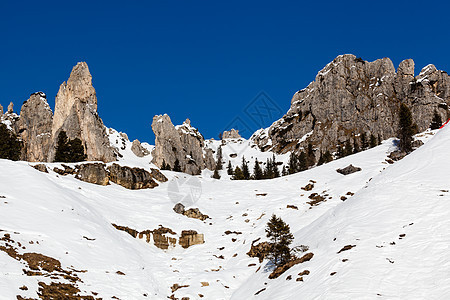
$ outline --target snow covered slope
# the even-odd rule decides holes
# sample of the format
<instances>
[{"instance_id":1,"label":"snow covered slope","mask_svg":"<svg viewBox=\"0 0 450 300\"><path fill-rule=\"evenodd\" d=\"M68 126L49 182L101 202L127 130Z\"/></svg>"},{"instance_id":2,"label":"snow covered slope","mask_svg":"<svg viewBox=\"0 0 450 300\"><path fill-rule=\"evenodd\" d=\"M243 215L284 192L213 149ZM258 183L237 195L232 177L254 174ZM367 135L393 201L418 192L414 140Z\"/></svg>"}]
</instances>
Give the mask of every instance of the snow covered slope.
<instances>
[{"instance_id":1,"label":"snow covered slope","mask_svg":"<svg viewBox=\"0 0 450 300\"><path fill-rule=\"evenodd\" d=\"M7 244L14 246L18 255L35 252L57 259L64 270L73 270L81 280L76 283L82 294L109 299L165 299L169 296L194 299L327 299L417 298L441 299L450 293L448 247L450 240L450 192L449 167L450 127L441 130L435 135L425 135L424 139L431 138L425 145L404 159L391 165L384 160L394 148L392 139L377 147L297 174L271 180L247 181L213 180L207 173L197 177L202 194L192 206L211 217L202 222L173 212L174 203L169 196L170 181L150 190L128 190L118 185L98 186L80 181L71 176L61 176L53 172L41 173L24 162L0 161L0 214L0 250ZM311 261L294 266L277 279L269 279L270 266L246 255L255 240L265 241L265 224L274 212L287 222L295 236L293 246L307 245L315 255ZM38 282L69 282L60 276L56 279L44 275L28 276L22 270L28 268L24 261L0 252L0 299L14 299L18 296L38 298ZM174 231L178 238L182 230L194 230L205 235L205 243L184 249L178 245L165 250L114 228L112 223L141 231L157 229L161 225ZM361 167L362 171L345 176L335 171L350 164ZM150 169L149 156L133 160L130 164ZM321 194L325 200L312 206L308 197L313 193ZM176 178L193 178L185 174L163 171L170 180ZM311 274L303 276L303 282L295 280L302 270L309 270ZM313 181L315 186L310 192L300 189ZM345 245L356 245L351 249L337 254ZM125 154L120 164L128 164ZM171 289L175 283L184 288ZM290 274L293 280L285 280ZM25 285L29 290L19 289Z\"/></svg>"}]
</instances>

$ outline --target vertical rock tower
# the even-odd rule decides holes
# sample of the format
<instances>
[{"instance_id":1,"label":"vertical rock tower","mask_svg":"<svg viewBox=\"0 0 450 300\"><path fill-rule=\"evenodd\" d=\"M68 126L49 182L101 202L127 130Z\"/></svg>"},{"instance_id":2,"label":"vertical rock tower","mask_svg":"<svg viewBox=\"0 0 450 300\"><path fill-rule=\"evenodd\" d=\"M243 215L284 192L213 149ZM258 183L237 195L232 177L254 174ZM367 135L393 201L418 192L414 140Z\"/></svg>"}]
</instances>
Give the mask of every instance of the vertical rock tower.
<instances>
[{"instance_id":1,"label":"vertical rock tower","mask_svg":"<svg viewBox=\"0 0 450 300\"><path fill-rule=\"evenodd\" d=\"M58 135L62 130L66 131L68 138L72 139L79 138L84 145L87 156L87 160L99 160L105 162L116 161L116 150L110 145L105 127L97 112L97 101L96 92L92 84L92 77L85 62L79 62L73 69L67 82L62 83L55 100L55 111L52 126L52 144L49 151L48 161L53 161L55 153Z\"/></svg>"}]
</instances>

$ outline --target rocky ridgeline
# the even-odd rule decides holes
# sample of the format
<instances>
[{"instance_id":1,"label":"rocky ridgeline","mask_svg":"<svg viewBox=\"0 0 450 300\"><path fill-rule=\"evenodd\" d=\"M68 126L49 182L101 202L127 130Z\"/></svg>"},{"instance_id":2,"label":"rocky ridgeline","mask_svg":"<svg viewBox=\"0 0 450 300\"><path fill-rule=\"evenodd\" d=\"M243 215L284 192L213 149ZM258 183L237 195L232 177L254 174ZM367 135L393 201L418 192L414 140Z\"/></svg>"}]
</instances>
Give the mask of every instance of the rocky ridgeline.
<instances>
[{"instance_id":1,"label":"rocky ridgeline","mask_svg":"<svg viewBox=\"0 0 450 300\"><path fill-rule=\"evenodd\" d=\"M334 151L337 146L363 133L384 139L397 136L398 126L398 110L401 102L406 103L411 110L414 121L418 126L419 131L424 131L429 127L435 111L445 120L449 117L450 91L450 78L446 72L437 70L434 65L429 65L423 68L418 76L414 76L414 63L412 59L408 59L401 62L396 73L392 62L388 57L371 62L365 61L352 55L340 55L318 73L314 82L310 83L305 89L299 91L293 96L290 109L281 119L273 123L268 130L259 131L253 135L252 139L262 150L269 150L279 153L285 153L292 150L300 152L310 142L317 150L316 155L327 150Z\"/></svg>"},{"instance_id":2,"label":"rocky ridgeline","mask_svg":"<svg viewBox=\"0 0 450 300\"><path fill-rule=\"evenodd\" d=\"M163 167L163 162L173 168L177 159L182 171L189 174L196 175L200 174L202 170L206 168L212 170L215 168L215 161L213 155L213 149L205 148L204 137L191 125L188 118L182 125L174 126L166 113L165 115L158 115L153 118L152 128L155 134L155 148L152 152L153 162L156 166Z\"/></svg>"},{"instance_id":3,"label":"rocky ridgeline","mask_svg":"<svg viewBox=\"0 0 450 300\"><path fill-rule=\"evenodd\" d=\"M133 168L125 166L121 166L115 163L108 166L103 163L83 163L72 167L64 164L61 164L62 168L54 167L53 171L63 176L70 175L75 175L75 178L89 183L106 186L112 182L132 190L152 188L157 187L158 183L155 181L166 182L168 181L167 177L158 170L151 168L150 172L141 168ZM32 167L39 171L48 173L47 165L43 164L32 165Z\"/></svg>"},{"instance_id":4,"label":"rocky ridgeline","mask_svg":"<svg viewBox=\"0 0 450 300\"><path fill-rule=\"evenodd\" d=\"M117 150L110 145L106 129L97 112L97 99L95 90L92 84L92 77L85 62L80 62L73 69L68 80L61 85L55 100L55 113L53 113L47 102L46 96L43 92L34 93L22 106L19 116L13 113L13 104L9 104L7 113L1 115L1 121L9 126L11 130L23 140L23 148L22 159L34 162L53 162L55 154L58 135L63 129L70 139L79 138L82 142L87 156L87 160L109 162L116 160Z\"/></svg>"}]
</instances>

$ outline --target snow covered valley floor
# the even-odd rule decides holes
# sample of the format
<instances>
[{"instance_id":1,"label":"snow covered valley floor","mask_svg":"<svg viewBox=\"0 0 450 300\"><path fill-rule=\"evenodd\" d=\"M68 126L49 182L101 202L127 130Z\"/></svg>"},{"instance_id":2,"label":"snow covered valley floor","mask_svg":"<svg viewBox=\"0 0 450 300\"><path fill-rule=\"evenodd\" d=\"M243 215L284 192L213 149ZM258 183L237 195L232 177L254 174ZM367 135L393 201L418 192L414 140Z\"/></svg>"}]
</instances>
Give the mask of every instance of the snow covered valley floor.
<instances>
[{"instance_id":1,"label":"snow covered valley floor","mask_svg":"<svg viewBox=\"0 0 450 300\"><path fill-rule=\"evenodd\" d=\"M423 136L426 144L393 165L386 162L387 155L394 149L393 140L388 140L378 147L299 173L270 180L246 181L215 180L206 172L197 177L201 193L199 199L188 208L196 208L210 217L203 221L175 213L168 191L171 179L191 176L163 170L169 181L153 189L128 190L118 185L99 186L77 180L72 175L62 176L53 172L41 173L24 162L0 161L0 299L39 298L38 292L58 283L68 284L80 290L79 295L105 299L183 299L312 299L447 299L450 294L450 127L446 126L435 134ZM265 226L273 213L289 224L295 238L292 246L307 245L314 256L310 261L295 265L276 279L267 278L272 271L267 261L247 256L253 241L265 242ZM183 230L194 230L204 235L205 243L184 248L177 244L164 250L115 228L112 223L139 231L154 230L161 226L171 229L178 240ZM350 164L360 167L363 171L344 176L335 171ZM325 199L312 205L309 197L314 192ZM310 183L315 186L309 192L301 188ZM140 167L150 168L148 161ZM132 161L133 167L141 161Z\"/></svg>"}]
</instances>

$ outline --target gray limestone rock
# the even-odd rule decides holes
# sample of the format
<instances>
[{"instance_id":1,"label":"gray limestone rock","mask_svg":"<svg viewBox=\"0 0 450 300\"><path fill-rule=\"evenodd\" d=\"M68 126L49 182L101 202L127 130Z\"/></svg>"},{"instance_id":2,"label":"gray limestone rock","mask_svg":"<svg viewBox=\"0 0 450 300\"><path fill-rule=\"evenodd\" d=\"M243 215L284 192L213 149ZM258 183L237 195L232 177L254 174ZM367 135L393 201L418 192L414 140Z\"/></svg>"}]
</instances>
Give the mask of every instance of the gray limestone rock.
<instances>
[{"instance_id":1,"label":"gray limestone rock","mask_svg":"<svg viewBox=\"0 0 450 300\"><path fill-rule=\"evenodd\" d=\"M177 158L183 172L194 175L200 174L201 170L207 168L213 171L215 164L212 149L205 149L204 138L195 128L190 125L190 121L186 120L182 125L174 126L171 121L169 116L165 114L153 117L152 128L155 134L155 148L152 152L153 159L152 162L159 167L163 165L163 161L173 167Z\"/></svg>"},{"instance_id":2,"label":"gray limestone rock","mask_svg":"<svg viewBox=\"0 0 450 300\"><path fill-rule=\"evenodd\" d=\"M132 143L131 149L134 154L139 157L143 157L150 154L150 153L147 149L143 147L139 141L139 140L135 139Z\"/></svg>"},{"instance_id":3,"label":"gray limestone rock","mask_svg":"<svg viewBox=\"0 0 450 300\"><path fill-rule=\"evenodd\" d=\"M109 162L116 160L116 150L110 145L105 127L97 112L97 99L95 90L92 84L92 77L85 62L80 62L74 67L68 80L61 85L55 100L55 110L52 127L52 145L50 148L49 161L53 160L55 152L58 134L61 130L65 130L69 139L79 138L84 145L87 156L87 160Z\"/></svg>"},{"instance_id":4,"label":"gray limestone rock","mask_svg":"<svg viewBox=\"0 0 450 300\"><path fill-rule=\"evenodd\" d=\"M349 140L353 142L361 133L365 133L367 137L371 134L382 139L398 136L398 110L401 102L405 103L410 107L414 121L418 126L419 131L425 131L429 126L435 110L445 121L450 115L448 108L450 101L450 78L446 72L438 71L433 65L429 65L422 69L419 75L414 77L414 62L410 59L401 62L397 74L390 59L385 58L370 62L365 61L352 55L340 55L319 72L314 81L304 89L299 91L293 96L290 109L281 119L273 123L266 134L266 130L255 133L252 139L262 150L271 150L281 154L290 151L300 152L304 150L310 142L316 150L316 157L328 150L332 152L341 144Z\"/></svg>"},{"instance_id":5,"label":"gray limestone rock","mask_svg":"<svg viewBox=\"0 0 450 300\"><path fill-rule=\"evenodd\" d=\"M47 161L49 149L52 141L52 128L53 114L50 107L47 102L45 94L41 92L38 92L31 95L30 97L22 106L19 119L17 123L18 127L18 133L23 142L23 159L32 162L45 162Z\"/></svg>"}]
</instances>

